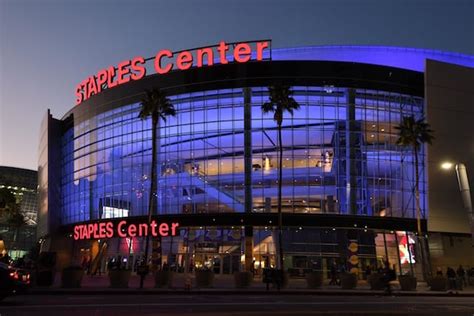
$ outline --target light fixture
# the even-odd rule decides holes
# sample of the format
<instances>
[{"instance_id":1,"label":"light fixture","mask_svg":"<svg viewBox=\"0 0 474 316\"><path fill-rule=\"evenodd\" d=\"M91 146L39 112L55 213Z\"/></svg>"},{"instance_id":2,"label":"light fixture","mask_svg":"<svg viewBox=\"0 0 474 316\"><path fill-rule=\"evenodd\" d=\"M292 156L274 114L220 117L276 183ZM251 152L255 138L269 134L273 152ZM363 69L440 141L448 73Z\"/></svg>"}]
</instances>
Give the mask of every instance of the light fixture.
<instances>
[{"instance_id":1,"label":"light fixture","mask_svg":"<svg viewBox=\"0 0 474 316\"><path fill-rule=\"evenodd\" d=\"M441 165L441 168L445 170L448 170L452 168L453 167L453 163L452 163L448 161L445 161L447 162L443 162Z\"/></svg>"}]
</instances>

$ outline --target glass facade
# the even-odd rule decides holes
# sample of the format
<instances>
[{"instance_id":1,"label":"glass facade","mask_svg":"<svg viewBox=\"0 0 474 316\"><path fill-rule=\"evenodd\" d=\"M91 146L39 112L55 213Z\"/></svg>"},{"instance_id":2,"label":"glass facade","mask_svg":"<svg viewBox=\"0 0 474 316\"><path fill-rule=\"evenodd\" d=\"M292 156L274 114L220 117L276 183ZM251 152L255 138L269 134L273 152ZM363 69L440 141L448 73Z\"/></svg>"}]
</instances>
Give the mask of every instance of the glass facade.
<instances>
[{"instance_id":1,"label":"glass facade","mask_svg":"<svg viewBox=\"0 0 474 316\"><path fill-rule=\"evenodd\" d=\"M394 128L404 116L423 117L424 103L422 98L390 92L336 87L293 86L294 96L301 108L292 115L286 114L283 123L283 212L320 214L324 213L412 218L416 217L414 193L414 158L411 150L396 145L397 132ZM245 118L251 122L251 189L252 213L276 212L278 191L277 128L272 115L262 114L261 105L269 99L266 87L253 87L251 91L251 115L244 118L244 89L225 89L175 95L170 97L178 113L159 125L158 182L156 214L236 213L245 212ZM74 116L74 126L62 133L61 154L61 225L104 218L142 216L147 214L150 183L151 149L151 120L138 119L140 104L135 103L85 117ZM424 155L422 150L419 161L421 204L423 213L427 209Z\"/></svg>"},{"instance_id":2,"label":"glass facade","mask_svg":"<svg viewBox=\"0 0 474 316\"><path fill-rule=\"evenodd\" d=\"M13 225L9 222L7 212L0 217L0 257L6 254L13 259L21 258L24 255L33 247L36 241L37 213L38 208L37 203L38 194L37 189L37 172L33 170L23 169L11 167L0 166L0 189L9 191L14 196L19 207L19 210L23 216L24 222L22 225L17 224ZM5 206L0 205L0 209Z\"/></svg>"}]
</instances>

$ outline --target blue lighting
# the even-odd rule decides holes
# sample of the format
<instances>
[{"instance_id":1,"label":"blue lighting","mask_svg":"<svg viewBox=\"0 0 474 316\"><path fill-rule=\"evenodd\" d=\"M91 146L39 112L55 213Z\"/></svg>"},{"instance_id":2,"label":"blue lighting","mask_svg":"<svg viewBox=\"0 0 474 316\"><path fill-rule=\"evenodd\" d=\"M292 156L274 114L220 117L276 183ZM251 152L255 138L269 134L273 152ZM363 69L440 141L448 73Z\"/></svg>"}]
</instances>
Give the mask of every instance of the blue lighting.
<instances>
[{"instance_id":1,"label":"blue lighting","mask_svg":"<svg viewBox=\"0 0 474 316\"><path fill-rule=\"evenodd\" d=\"M394 67L422 72L424 72L426 59L428 59L469 67L474 67L474 56L456 53L433 50L409 48L380 46L309 46L305 47L272 49L272 60L309 60L336 61L355 62Z\"/></svg>"}]
</instances>

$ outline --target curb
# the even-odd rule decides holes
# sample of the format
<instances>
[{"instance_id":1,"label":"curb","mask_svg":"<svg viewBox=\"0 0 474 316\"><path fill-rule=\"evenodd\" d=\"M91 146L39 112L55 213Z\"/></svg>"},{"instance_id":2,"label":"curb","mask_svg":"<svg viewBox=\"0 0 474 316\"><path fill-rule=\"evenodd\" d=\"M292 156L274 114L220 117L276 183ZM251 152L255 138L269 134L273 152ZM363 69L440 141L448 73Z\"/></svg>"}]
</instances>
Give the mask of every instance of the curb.
<instances>
[{"instance_id":1,"label":"curb","mask_svg":"<svg viewBox=\"0 0 474 316\"><path fill-rule=\"evenodd\" d=\"M306 295L329 296L386 296L383 291L341 291L337 290L333 291L315 290L284 290L278 291L274 290L270 291L262 290L249 290L245 289L239 290L232 289L228 290L218 289L197 289L188 291L184 290L173 290L137 289L114 289L105 288L101 289L51 289L29 290L25 295L266 295L270 296L275 295ZM407 296L430 297L474 297L474 293L464 293L454 294L446 292L405 292L393 291L392 296Z\"/></svg>"}]
</instances>

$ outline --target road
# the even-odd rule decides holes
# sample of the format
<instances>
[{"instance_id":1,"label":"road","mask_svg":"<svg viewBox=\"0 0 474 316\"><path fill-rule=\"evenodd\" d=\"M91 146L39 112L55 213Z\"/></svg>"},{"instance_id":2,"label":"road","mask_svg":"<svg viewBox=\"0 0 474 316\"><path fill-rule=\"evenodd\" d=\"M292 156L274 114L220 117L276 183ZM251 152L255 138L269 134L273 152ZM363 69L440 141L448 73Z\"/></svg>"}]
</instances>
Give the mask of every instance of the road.
<instances>
[{"instance_id":1,"label":"road","mask_svg":"<svg viewBox=\"0 0 474 316\"><path fill-rule=\"evenodd\" d=\"M245 316L268 315L405 315L474 315L474 299L470 297L402 297L380 296L354 296L272 295L173 295L109 295L34 295L10 297L0 303L0 316L27 315L46 315L50 316L63 315L71 316L80 315L92 315L96 316L109 315L138 315L142 316L153 315L234 315Z\"/></svg>"}]
</instances>

